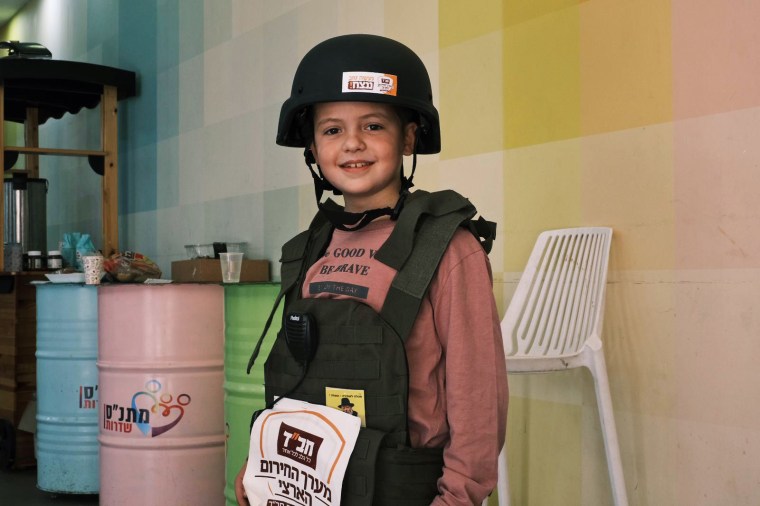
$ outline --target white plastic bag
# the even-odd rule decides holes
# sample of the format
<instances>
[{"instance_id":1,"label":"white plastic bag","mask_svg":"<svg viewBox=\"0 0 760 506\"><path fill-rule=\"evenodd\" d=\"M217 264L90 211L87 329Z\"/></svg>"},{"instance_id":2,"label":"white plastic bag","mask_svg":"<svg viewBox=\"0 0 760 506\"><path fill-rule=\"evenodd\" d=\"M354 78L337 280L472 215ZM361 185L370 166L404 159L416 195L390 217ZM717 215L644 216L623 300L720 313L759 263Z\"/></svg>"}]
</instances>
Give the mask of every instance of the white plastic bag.
<instances>
[{"instance_id":1,"label":"white plastic bag","mask_svg":"<svg viewBox=\"0 0 760 506\"><path fill-rule=\"evenodd\" d=\"M243 483L251 506L263 506L280 502L301 504L340 505L343 478L361 426L360 419L333 408L290 399L282 399L270 410L263 410L252 427L248 461Z\"/></svg>"}]
</instances>

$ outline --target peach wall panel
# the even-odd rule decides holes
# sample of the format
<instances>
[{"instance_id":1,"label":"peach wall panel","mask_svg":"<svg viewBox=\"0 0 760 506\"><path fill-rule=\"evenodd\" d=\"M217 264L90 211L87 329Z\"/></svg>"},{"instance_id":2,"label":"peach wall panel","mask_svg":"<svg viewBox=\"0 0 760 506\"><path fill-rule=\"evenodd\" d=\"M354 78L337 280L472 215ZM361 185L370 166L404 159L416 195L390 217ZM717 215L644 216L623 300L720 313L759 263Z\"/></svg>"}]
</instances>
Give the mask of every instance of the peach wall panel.
<instances>
[{"instance_id":1,"label":"peach wall panel","mask_svg":"<svg viewBox=\"0 0 760 506\"><path fill-rule=\"evenodd\" d=\"M670 2L661 0L641 0L634 2L623 2L608 0L601 0L580 4L580 43L581 107L582 130L584 134L594 134L665 122L671 119L671 25Z\"/></svg>"},{"instance_id":2,"label":"peach wall panel","mask_svg":"<svg viewBox=\"0 0 760 506\"><path fill-rule=\"evenodd\" d=\"M675 501L669 504L709 506L713 505L754 506L758 505L758 495L760 470L758 448L760 448L760 431L736 431L732 426L711 424L700 424L687 420L682 420L676 424L674 434L676 439L672 443L677 449L678 455L672 484L675 494Z\"/></svg>"},{"instance_id":3,"label":"peach wall panel","mask_svg":"<svg viewBox=\"0 0 760 506\"><path fill-rule=\"evenodd\" d=\"M739 432L751 431L758 432L760 416L760 403L748 401L757 398L760 372L755 365L760 354L760 317L751 301L760 301L760 269L719 269L715 270L681 271L677 281L675 309L677 326L674 338L678 360L673 363L674 385L678 394L673 405L677 418L704 424L732 426ZM746 450L760 456L760 447L747 446ZM760 476L760 457L757 469Z\"/></svg>"},{"instance_id":4,"label":"peach wall panel","mask_svg":"<svg viewBox=\"0 0 760 506\"><path fill-rule=\"evenodd\" d=\"M760 267L760 236L757 232L757 225L760 219L760 199L757 194L760 187L760 172L758 168L760 157L760 144L757 140L757 132L760 127L760 108L755 108L679 121L674 125L674 144L675 210L677 218L676 241L678 266L687 269L748 268Z\"/></svg>"},{"instance_id":5,"label":"peach wall panel","mask_svg":"<svg viewBox=\"0 0 760 506\"><path fill-rule=\"evenodd\" d=\"M580 141L582 148L582 176L579 188L579 202L582 209L582 225L604 225L613 227L616 253L618 257L617 269L668 269L673 267L674 247L673 178L672 174L673 154L672 126L664 124L642 128L638 128L585 137Z\"/></svg>"}]
</instances>

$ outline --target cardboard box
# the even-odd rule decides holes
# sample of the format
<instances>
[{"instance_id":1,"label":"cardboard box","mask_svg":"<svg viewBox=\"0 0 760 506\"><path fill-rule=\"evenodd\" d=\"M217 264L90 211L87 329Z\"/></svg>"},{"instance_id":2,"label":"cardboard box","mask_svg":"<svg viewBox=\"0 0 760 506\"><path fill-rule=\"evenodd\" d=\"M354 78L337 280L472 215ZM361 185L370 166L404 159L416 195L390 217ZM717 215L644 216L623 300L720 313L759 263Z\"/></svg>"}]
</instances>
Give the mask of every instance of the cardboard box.
<instances>
[{"instance_id":1,"label":"cardboard box","mask_svg":"<svg viewBox=\"0 0 760 506\"><path fill-rule=\"evenodd\" d=\"M176 282L197 282L220 283L222 282L220 259L201 258L171 262L171 279ZM241 269L240 282L261 282L270 281L270 276L269 261L265 260L243 259Z\"/></svg>"},{"instance_id":2,"label":"cardboard box","mask_svg":"<svg viewBox=\"0 0 760 506\"><path fill-rule=\"evenodd\" d=\"M24 410L18 425L18 429L24 431L29 432L34 434L36 431L36 416L37 410L35 399L29 402Z\"/></svg>"}]
</instances>

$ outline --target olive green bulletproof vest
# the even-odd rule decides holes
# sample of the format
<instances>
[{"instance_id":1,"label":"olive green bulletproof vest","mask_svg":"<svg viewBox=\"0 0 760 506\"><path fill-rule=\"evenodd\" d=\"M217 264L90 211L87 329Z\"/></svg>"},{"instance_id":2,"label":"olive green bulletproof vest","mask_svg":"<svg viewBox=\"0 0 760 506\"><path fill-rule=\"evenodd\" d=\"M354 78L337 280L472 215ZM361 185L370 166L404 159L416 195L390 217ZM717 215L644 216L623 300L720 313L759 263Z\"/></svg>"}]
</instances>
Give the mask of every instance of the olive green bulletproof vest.
<instances>
[{"instance_id":1,"label":"olive green bulletproof vest","mask_svg":"<svg viewBox=\"0 0 760 506\"><path fill-rule=\"evenodd\" d=\"M483 245L487 252L495 235L495 224L482 219L472 220L477 211L468 200L451 190L432 193L417 191L409 195L394 230L375 256L377 260L398 270L379 314L362 302L346 300L301 298L302 286L306 271L324 253L332 234L332 226L319 213L308 229L285 244L282 249L281 266L282 288L275 307L284 295L285 301L284 319L290 312L309 313L317 320L318 346L313 358L306 369L294 359L288 348L284 334L284 321L265 364L265 394L268 407L282 396L322 405L326 403L326 387L364 391L366 426L362 428L350 460L343 485L342 504L350 506L391 505L411 506L428 504L437 493L436 481L442 475L442 449L413 449L409 447L407 410L409 373L404 345L416 318L420 305L443 254L458 227L466 226L478 237L484 237ZM258 352L258 346L250 360L251 365Z\"/></svg>"}]
</instances>

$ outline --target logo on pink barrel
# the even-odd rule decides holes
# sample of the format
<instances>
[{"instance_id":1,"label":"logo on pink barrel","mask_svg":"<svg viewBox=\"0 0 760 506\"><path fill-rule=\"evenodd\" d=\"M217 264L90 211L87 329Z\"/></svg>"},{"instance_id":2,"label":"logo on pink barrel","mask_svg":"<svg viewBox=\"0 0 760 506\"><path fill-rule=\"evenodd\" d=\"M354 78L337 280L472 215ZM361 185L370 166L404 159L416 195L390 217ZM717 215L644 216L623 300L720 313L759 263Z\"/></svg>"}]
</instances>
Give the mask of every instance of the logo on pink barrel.
<instances>
[{"instance_id":1,"label":"logo on pink barrel","mask_svg":"<svg viewBox=\"0 0 760 506\"><path fill-rule=\"evenodd\" d=\"M117 404L104 404L104 429L116 432L131 433L134 425L146 436L156 437L167 432L179 424L185 413L185 408L191 401L191 397L185 393L175 395L168 392L161 392L162 386L160 382L154 379L147 382L145 386L145 390L136 392L132 397L130 406L121 406Z\"/></svg>"}]
</instances>

